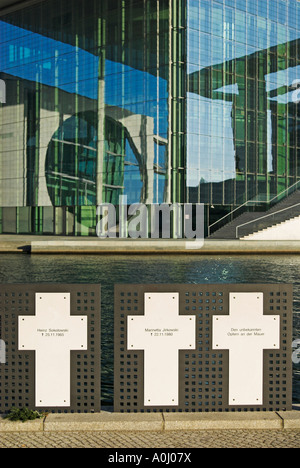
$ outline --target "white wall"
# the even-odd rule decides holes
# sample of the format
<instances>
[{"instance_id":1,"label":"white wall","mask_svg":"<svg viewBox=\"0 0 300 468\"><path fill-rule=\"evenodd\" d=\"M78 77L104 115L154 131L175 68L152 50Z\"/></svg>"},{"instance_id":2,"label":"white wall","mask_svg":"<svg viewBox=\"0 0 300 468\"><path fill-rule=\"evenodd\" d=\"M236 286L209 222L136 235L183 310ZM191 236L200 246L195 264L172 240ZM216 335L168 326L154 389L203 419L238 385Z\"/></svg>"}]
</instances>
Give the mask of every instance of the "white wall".
<instances>
[{"instance_id":1,"label":"white wall","mask_svg":"<svg viewBox=\"0 0 300 468\"><path fill-rule=\"evenodd\" d=\"M284 241L289 240L300 240L300 217L293 218L282 223L252 234L241 239L250 241L253 240L279 241L282 240Z\"/></svg>"}]
</instances>

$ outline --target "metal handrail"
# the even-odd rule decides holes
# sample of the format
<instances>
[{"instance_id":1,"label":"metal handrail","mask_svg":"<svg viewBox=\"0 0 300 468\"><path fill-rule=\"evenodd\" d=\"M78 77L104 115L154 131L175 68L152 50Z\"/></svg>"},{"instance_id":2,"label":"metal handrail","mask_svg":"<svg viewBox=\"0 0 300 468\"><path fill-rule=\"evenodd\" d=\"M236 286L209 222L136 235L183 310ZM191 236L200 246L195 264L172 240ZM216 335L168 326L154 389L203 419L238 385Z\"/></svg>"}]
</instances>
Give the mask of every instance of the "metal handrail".
<instances>
[{"instance_id":1,"label":"metal handrail","mask_svg":"<svg viewBox=\"0 0 300 468\"><path fill-rule=\"evenodd\" d=\"M276 199L283 195L285 193L289 191L300 184L300 180L297 181L297 182L286 189L279 194L275 196L275 197L268 201L263 202L265 203L271 203Z\"/></svg>"},{"instance_id":2,"label":"metal handrail","mask_svg":"<svg viewBox=\"0 0 300 468\"><path fill-rule=\"evenodd\" d=\"M212 224L208 227L208 233L210 236L211 228L214 226L224 220L229 216L230 216L237 211L243 207L249 204L250 203L257 203L257 200L249 200L243 204L239 206L229 213ZM265 203L267 202L263 202L261 203Z\"/></svg>"},{"instance_id":3,"label":"metal handrail","mask_svg":"<svg viewBox=\"0 0 300 468\"><path fill-rule=\"evenodd\" d=\"M209 226L208 227L208 234L210 237L211 229L212 227L224 220L229 216L231 216L237 211L244 207L250 203L257 203L270 204L283 195L293 189L300 184L300 180L298 180L298 181L283 191L281 192L270 200L268 201L260 200L262 201L256 200L249 200L247 201L243 204L239 206L229 213L215 222Z\"/></svg>"},{"instance_id":4,"label":"metal handrail","mask_svg":"<svg viewBox=\"0 0 300 468\"><path fill-rule=\"evenodd\" d=\"M237 226L236 231L236 238L239 238L238 233L238 232L240 228L245 226L256 222L261 220L278 214L299 206L300 206L300 203L299 203L292 206L267 215L261 217L250 221L241 225Z\"/></svg>"}]
</instances>

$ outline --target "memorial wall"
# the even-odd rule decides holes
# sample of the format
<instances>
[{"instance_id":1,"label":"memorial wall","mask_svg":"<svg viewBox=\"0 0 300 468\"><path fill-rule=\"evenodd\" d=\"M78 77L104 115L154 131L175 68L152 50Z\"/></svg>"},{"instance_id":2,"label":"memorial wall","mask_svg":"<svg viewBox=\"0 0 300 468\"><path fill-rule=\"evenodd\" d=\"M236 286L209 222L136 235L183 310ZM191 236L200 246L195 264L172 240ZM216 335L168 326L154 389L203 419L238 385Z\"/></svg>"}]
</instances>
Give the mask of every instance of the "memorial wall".
<instances>
[{"instance_id":1,"label":"memorial wall","mask_svg":"<svg viewBox=\"0 0 300 468\"><path fill-rule=\"evenodd\" d=\"M292 344L293 288L289 285L235 285L231 284L207 285L184 284L178 285L115 285L115 315L110 327L114 332L114 368L109 369L114 375L114 412L154 412L158 411L187 412L269 411L286 411L292 409ZM13 407L26 407L43 411L91 413L101 411L101 285L65 285L49 284L39 285L1 285L0 295L0 413L6 413Z\"/></svg>"}]
</instances>

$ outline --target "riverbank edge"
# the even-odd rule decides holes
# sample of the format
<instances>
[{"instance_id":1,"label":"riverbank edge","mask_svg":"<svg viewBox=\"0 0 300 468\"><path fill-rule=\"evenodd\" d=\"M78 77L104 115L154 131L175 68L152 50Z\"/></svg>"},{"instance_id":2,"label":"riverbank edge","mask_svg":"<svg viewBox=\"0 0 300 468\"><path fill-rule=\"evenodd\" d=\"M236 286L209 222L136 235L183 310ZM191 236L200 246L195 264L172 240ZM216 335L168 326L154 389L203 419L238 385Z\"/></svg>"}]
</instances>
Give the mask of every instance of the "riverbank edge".
<instances>
[{"instance_id":1,"label":"riverbank edge","mask_svg":"<svg viewBox=\"0 0 300 468\"><path fill-rule=\"evenodd\" d=\"M300 430L300 411L294 410L286 412L226 413L128 413L121 414L103 411L96 414L49 414L43 419L24 422L11 422L2 418L0 420L0 433L18 432L103 432L157 432L180 431L236 430L275 430L279 431L290 430Z\"/></svg>"},{"instance_id":2,"label":"riverbank edge","mask_svg":"<svg viewBox=\"0 0 300 468\"><path fill-rule=\"evenodd\" d=\"M300 255L300 241L257 241L235 240L205 240L201 242L171 239L164 240L160 239L100 239L96 238L40 236L6 235L0 235L0 253L18 253L35 255L50 254L63 255L61 254L82 255L92 254L109 255L164 255L168 254L185 255L268 255L282 254L289 255Z\"/></svg>"}]
</instances>

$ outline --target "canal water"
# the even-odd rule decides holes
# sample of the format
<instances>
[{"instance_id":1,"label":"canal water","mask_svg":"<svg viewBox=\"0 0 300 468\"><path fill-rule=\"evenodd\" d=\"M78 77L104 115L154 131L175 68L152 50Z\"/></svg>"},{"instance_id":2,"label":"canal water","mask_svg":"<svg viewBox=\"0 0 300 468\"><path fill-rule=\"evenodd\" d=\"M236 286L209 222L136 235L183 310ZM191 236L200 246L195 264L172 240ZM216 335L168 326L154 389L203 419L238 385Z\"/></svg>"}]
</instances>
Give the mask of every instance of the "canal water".
<instances>
[{"instance_id":1,"label":"canal water","mask_svg":"<svg viewBox=\"0 0 300 468\"><path fill-rule=\"evenodd\" d=\"M113 326L114 304L114 284L154 284L158 283L173 284L177 283L188 284L251 283L294 284L293 318L294 330L294 351L299 347L299 359L294 355L294 364L293 399L294 403L300 403L300 256L188 256L103 256L99 255L75 256L48 256L12 255L0 255L0 284L11 283L100 283L102 287L102 405L113 405Z\"/></svg>"}]
</instances>

